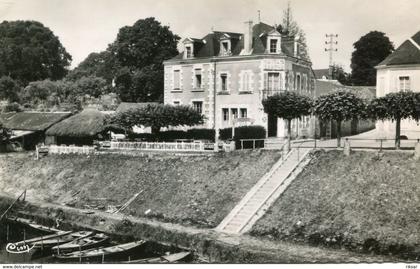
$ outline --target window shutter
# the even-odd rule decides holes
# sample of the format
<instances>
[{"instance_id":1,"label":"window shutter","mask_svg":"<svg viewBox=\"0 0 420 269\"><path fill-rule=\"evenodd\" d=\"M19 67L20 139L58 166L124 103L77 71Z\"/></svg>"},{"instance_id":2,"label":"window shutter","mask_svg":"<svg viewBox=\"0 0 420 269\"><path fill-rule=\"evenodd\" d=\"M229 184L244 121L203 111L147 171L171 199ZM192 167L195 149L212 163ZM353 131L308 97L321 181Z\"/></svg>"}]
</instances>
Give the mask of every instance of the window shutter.
<instances>
[{"instance_id":1,"label":"window shutter","mask_svg":"<svg viewBox=\"0 0 420 269\"><path fill-rule=\"evenodd\" d=\"M263 90L268 90L268 73L265 72L264 75L264 86Z\"/></svg>"}]
</instances>

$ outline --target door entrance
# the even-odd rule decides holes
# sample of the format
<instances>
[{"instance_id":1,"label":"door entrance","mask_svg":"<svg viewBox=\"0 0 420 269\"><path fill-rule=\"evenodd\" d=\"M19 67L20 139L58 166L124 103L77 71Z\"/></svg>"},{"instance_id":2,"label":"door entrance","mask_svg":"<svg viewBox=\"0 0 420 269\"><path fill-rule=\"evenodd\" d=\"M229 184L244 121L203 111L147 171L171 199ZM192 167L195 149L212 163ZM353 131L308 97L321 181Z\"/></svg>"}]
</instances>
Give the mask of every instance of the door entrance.
<instances>
[{"instance_id":1,"label":"door entrance","mask_svg":"<svg viewBox=\"0 0 420 269\"><path fill-rule=\"evenodd\" d=\"M268 137L277 137L277 123L278 119L277 117L270 114L268 114Z\"/></svg>"}]
</instances>

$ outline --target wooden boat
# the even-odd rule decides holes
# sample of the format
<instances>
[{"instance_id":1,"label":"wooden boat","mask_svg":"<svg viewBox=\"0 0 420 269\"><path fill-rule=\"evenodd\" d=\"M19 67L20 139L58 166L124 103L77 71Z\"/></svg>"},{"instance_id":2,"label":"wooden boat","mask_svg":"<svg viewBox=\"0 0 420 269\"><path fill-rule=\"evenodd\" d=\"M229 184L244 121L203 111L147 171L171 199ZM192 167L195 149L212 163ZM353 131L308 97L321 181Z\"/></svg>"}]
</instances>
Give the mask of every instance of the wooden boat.
<instances>
[{"instance_id":1,"label":"wooden boat","mask_svg":"<svg viewBox=\"0 0 420 269\"><path fill-rule=\"evenodd\" d=\"M128 264L135 263L174 263L186 261L190 258L191 254L191 252L180 252L178 253L170 254L158 257L135 260L131 260L123 263L130 263Z\"/></svg>"},{"instance_id":2,"label":"wooden boat","mask_svg":"<svg viewBox=\"0 0 420 269\"><path fill-rule=\"evenodd\" d=\"M54 234L42 236L25 240L12 243L16 246L29 245L34 245L42 241L44 242L47 240L52 240L56 242L56 240L60 238L68 235L72 233L71 231L61 231L59 232Z\"/></svg>"},{"instance_id":3,"label":"wooden boat","mask_svg":"<svg viewBox=\"0 0 420 269\"><path fill-rule=\"evenodd\" d=\"M92 235L88 237L82 238L77 239L67 243L56 246L55 245L52 249L53 251L58 253L66 253L83 250L89 249L97 247L103 246L109 242L110 238L106 235L102 233L97 233L99 234Z\"/></svg>"},{"instance_id":4,"label":"wooden boat","mask_svg":"<svg viewBox=\"0 0 420 269\"><path fill-rule=\"evenodd\" d=\"M75 232L69 233L69 234L54 238L40 240L35 243L34 242L35 248L39 248L43 249L47 248L48 249L58 245L64 244L75 240L80 239L86 238L94 234L94 232L90 231L77 231L79 232Z\"/></svg>"},{"instance_id":5,"label":"wooden boat","mask_svg":"<svg viewBox=\"0 0 420 269\"><path fill-rule=\"evenodd\" d=\"M29 219L14 217L16 218L8 218L8 221L14 222L28 226L33 229L41 232L54 233L62 232L61 230L46 226L38 224L32 220L29 220Z\"/></svg>"},{"instance_id":6,"label":"wooden boat","mask_svg":"<svg viewBox=\"0 0 420 269\"><path fill-rule=\"evenodd\" d=\"M114 261L118 259L122 259L126 260L126 257L137 252L139 248L143 246L147 242L143 240L139 240L141 241L137 241L118 245L109 247L102 247L94 249L90 249L68 253L63 253L55 255L56 258L61 260L76 261L86 261L90 262L95 261L102 261L102 262L106 259L112 258Z\"/></svg>"}]
</instances>

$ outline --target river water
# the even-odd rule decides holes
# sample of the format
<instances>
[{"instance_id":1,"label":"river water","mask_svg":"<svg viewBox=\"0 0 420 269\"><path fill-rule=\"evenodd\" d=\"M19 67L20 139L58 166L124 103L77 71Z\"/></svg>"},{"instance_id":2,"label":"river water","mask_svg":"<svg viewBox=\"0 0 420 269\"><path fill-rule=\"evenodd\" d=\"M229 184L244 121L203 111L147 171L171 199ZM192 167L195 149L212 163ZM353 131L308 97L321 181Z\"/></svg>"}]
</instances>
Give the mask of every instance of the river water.
<instances>
[{"instance_id":1,"label":"river water","mask_svg":"<svg viewBox=\"0 0 420 269\"><path fill-rule=\"evenodd\" d=\"M38 264L49 263L62 263L64 262L53 257L51 251L42 251L40 250L34 253L32 250L29 254L28 252L16 254L7 252L6 247L7 243L10 243L41 236L48 234L36 231L26 226L14 224L4 223L0 223L0 264L9 263L23 263L27 264L32 263ZM162 255L179 251L177 248L170 246L166 246L148 241L145 248L143 248L134 254L130 254L130 257L121 256L119 260L105 259L104 263L115 263L130 259L132 260L153 257L158 257ZM121 244L126 242L111 241L111 245ZM73 261L68 263L75 263Z\"/></svg>"}]
</instances>

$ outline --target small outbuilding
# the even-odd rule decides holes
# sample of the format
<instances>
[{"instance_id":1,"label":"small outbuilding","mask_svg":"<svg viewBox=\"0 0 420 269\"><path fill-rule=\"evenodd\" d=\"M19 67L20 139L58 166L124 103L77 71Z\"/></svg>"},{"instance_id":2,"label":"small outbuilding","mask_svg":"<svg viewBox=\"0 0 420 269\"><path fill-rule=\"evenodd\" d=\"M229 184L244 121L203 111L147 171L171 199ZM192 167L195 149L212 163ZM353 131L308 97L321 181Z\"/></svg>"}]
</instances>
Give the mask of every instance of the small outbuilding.
<instances>
[{"instance_id":1,"label":"small outbuilding","mask_svg":"<svg viewBox=\"0 0 420 269\"><path fill-rule=\"evenodd\" d=\"M12 132L10 139L10 141L15 143L19 143L23 149L30 150L35 148L36 144L45 142L46 136L45 134L46 130L55 124L71 116L71 112L19 112L17 113L6 113L0 115L0 120L3 124L5 128L10 129Z\"/></svg>"},{"instance_id":2,"label":"small outbuilding","mask_svg":"<svg viewBox=\"0 0 420 269\"><path fill-rule=\"evenodd\" d=\"M107 132L112 128L106 124L110 116L95 109L85 109L85 110L66 119L48 129L46 133L46 143L49 144L83 145L92 145L94 140L101 140L108 136Z\"/></svg>"}]
</instances>

